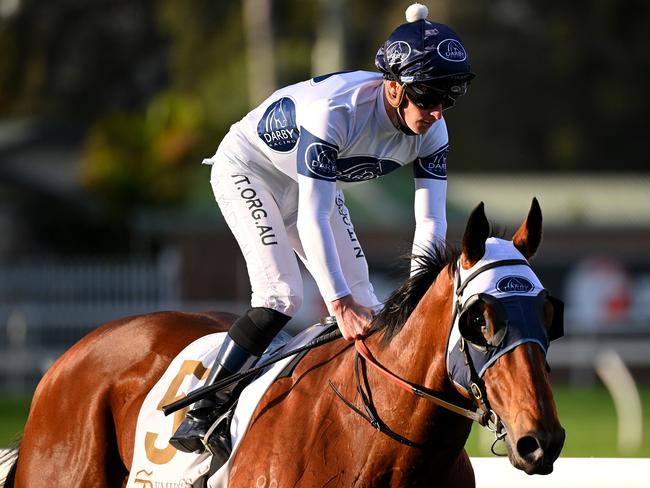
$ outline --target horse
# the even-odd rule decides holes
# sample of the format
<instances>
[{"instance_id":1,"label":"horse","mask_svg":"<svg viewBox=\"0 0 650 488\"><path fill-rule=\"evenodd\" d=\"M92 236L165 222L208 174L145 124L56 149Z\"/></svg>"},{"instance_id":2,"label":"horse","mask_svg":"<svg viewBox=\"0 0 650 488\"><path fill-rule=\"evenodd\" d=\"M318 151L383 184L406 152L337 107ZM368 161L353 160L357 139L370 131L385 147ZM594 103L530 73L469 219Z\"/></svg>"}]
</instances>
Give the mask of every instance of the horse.
<instances>
[{"instance_id":1,"label":"horse","mask_svg":"<svg viewBox=\"0 0 650 488\"><path fill-rule=\"evenodd\" d=\"M232 457L228 483L229 487L411 487L428 486L474 488L474 472L464 447L474 420L489 427L505 442L510 463L529 474L549 474L563 446L565 436L553 397L545 355L550 339L560 335L561 306L542 287L528 263L541 243L542 217L538 201L534 198L527 216L510 241L492 236L482 202L471 212L459 251L443 244L418 259L421 267L392 294L374 320L368 337L352 342L339 339L311 350L287 373L274 381L258 403L246 433ZM228 314L160 312L110 322L89 334L61 356L42 378L35 392L19 450L4 487L59 486L124 487L130 469L137 416L144 397L184 345L205 334L226 330L236 317ZM185 412L175 413L178 425ZM189 373L204 374L201 366ZM490 280L493 275L500 279L495 286Z\"/></svg>"}]
</instances>

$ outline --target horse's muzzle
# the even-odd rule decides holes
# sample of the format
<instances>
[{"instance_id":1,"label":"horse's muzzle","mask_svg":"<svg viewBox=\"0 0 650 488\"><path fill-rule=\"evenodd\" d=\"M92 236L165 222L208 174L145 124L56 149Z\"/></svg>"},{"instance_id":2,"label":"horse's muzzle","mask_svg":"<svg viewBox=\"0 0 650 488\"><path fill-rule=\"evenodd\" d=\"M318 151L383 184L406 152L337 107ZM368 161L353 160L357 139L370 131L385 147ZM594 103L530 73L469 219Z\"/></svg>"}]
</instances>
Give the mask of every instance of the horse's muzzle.
<instances>
[{"instance_id":1,"label":"horse's muzzle","mask_svg":"<svg viewBox=\"0 0 650 488\"><path fill-rule=\"evenodd\" d=\"M553 464L558 457L564 444L565 438L565 430L560 426L552 431L530 432L516 440L513 446L510 446L510 458L513 465L530 475L535 474L539 474L543 475L550 474L553 470Z\"/></svg>"}]
</instances>

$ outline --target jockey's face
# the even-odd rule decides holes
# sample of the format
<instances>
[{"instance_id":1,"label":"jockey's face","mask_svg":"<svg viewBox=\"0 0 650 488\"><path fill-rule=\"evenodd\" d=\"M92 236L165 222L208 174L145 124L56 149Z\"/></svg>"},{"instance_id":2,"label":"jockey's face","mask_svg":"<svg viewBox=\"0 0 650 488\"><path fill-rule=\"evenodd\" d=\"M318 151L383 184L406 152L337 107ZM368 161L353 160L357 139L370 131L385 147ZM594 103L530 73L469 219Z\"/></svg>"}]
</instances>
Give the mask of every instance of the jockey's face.
<instances>
[{"instance_id":1,"label":"jockey's face","mask_svg":"<svg viewBox=\"0 0 650 488\"><path fill-rule=\"evenodd\" d=\"M416 134L425 134L433 124L442 118L443 112L443 107L442 103L426 108L422 108L411 101L407 94L404 99L407 103L400 106L404 120L409 128Z\"/></svg>"},{"instance_id":2,"label":"jockey's face","mask_svg":"<svg viewBox=\"0 0 650 488\"><path fill-rule=\"evenodd\" d=\"M443 106L443 102L425 106L421 103L415 104L404 91L403 86L393 81L385 81L386 87L385 95L386 109L390 119L395 126L406 125L414 134L423 134L427 132L434 123L442 118Z\"/></svg>"}]
</instances>

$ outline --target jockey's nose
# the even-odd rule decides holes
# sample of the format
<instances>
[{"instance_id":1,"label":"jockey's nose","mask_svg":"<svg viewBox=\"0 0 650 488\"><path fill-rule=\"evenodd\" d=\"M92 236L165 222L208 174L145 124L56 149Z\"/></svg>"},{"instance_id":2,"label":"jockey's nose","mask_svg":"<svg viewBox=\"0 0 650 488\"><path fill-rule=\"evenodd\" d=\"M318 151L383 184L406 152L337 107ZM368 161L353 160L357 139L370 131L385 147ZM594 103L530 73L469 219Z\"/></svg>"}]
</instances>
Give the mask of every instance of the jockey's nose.
<instances>
[{"instance_id":1,"label":"jockey's nose","mask_svg":"<svg viewBox=\"0 0 650 488\"><path fill-rule=\"evenodd\" d=\"M429 113L433 119L434 118L437 121L441 119L442 117L443 112L443 108L442 103L439 103L429 110Z\"/></svg>"}]
</instances>

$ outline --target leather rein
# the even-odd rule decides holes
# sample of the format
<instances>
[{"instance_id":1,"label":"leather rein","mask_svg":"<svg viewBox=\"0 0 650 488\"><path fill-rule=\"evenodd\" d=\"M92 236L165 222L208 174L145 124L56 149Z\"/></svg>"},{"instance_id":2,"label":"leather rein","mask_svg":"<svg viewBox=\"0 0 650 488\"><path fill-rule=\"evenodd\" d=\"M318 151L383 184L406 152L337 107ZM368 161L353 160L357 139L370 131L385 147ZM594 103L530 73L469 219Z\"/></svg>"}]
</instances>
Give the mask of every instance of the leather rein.
<instances>
[{"instance_id":1,"label":"leather rein","mask_svg":"<svg viewBox=\"0 0 650 488\"><path fill-rule=\"evenodd\" d=\"M465 339L461 337L461 350L464 354L465 364L469 369L471 377L470 391L477 408L473 410L456 405L426 391L425 387L411 383L399 377L377 361L363 340L358 338L355 342L355 373L358 391L362 400L364 411L345 398L333 383L329 380L329 385L340 399L349 407L382 433L405 445L412 447L424 447L424 445L410 440L391 430L378 416L371 402L371 397L367 380L362 378L360 367L364 361L392 383L410 393L428 400L448 410L478 423L495 434L495 442L504 438L506 434L504 426L497 414L489 407L484 383L480 378L467 351L467 345ZM460 262L456 269L454 278L455 286L455 297L451 320L450 331L453 327L461 306L462 294L468 283L482 272L497 267L515 265L530 265L526 260L518 259L507 259L489 263L476 270L462 283L460 276ZM494 450L494 443L492 449L493 453L497 454Z\"/></svg>"}]
</instances>

